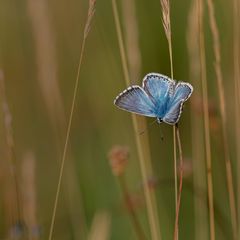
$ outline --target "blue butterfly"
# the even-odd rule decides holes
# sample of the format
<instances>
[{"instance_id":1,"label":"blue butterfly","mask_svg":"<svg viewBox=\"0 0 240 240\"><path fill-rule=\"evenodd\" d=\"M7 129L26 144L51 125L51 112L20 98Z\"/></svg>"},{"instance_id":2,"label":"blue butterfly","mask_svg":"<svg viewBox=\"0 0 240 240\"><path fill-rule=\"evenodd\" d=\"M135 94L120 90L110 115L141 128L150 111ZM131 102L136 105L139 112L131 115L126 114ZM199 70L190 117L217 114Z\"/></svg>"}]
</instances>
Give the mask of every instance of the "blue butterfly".
<instances>
[{"instance_id":1,"label":"blue butterfly","mask_svg":"<svg viewBox=\"0 0 240 240\"><path fill-rule=\"evenodd\" d=\"M164 122L168 124L175 125L179 120L181 115L184 102L190 97L193 91L193 88L191 84L184 82L176 82L168 77L161 74L155 73L149 73L144 77L142 87L135 85L131 86L119 94L114 101L114 104L121 109L134 113L150 117L156 117L158 123Z\"/></svg>"}]
</instances>

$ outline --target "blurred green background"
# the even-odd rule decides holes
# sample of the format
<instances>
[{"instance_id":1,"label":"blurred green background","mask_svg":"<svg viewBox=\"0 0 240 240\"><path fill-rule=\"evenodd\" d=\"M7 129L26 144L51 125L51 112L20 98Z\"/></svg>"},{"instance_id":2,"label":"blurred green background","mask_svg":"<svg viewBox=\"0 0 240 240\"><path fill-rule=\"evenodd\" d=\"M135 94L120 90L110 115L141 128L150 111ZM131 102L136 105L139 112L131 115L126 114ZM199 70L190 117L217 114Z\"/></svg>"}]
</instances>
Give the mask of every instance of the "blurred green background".
<instances>
[{"instance_id":1,"label":"blurred green background","mask_svg":"<svg viewBox=\"0 0 240 240\"><path fill-rule=\"evenodd\" d=\"M77 72L80 50L88 8L88 0L55 1L37 0L2 0L0 6L0 68L4 75L5 91L12 119L15 161L9 161L8 148L6 141L6 127L4 123L4 111L0 116L0 181L1 185L0 202L0 239L29 239L28 237L11 233L18 222L24 223L24 212L30 215L28 206L32 206L33 224L40 229L35 239L47 239L49 230L60 167L60 163ZM136 146L131 117L129 113L118 110L113 104L113 100L126 86L124 79L112 9L111 1L97 0L96 9L86 43L80 76L80 80L71 131L70 140L55 223L53 239L87 239L95 214L104 212L109 222L109 240L137 239L126 209L124 206L118 181L112 174L108 159L108 153L112 146L118 144L128 146L131 153L125 174L130 192L139 196L141 204L135 208L146 235L150 238ZM130 80L134 83L141 85L142 78L149 72L159 72L170 76L168 46L162 23L162 14L159 0L146 1L142 0L128 1L117 1L125 44L128 27L130 23L126 21L124 9L130 2L135 8L135 19L138 31L137 43L140 51L141 61L139 76ZM149 140L154 176L148 176L156 181L155 188L162 239L172 239L175 219L174 206L174 185L172 127L165 124L160 125L155 124L149 127ZM225 169L219 120L218 98L213 63L212 41L206 14L205 21L207 70L209 87L209 97L214 109L214 122L211 131L216 229L217 239L232 239ZM233 92L234 92L232 43L233 39L232 7L230 2L219 0L214 2L220 33L222 60L228 119L228 134L235 180L236 175ZM180 239L194 239L196 227L196 217L194 213L194 199L199 198L205 210L207 206L205 187L199 197L194 191L193 176L196 170L192 165L192 148L196 141L192 139L190 102L187 102L180 123L180 128L184 157L190 169L190 173L184 179L182 202L180 214ZM194 84L189 74L190 59L187 47L188 18L192 1L170 1L173 49L174 78ZM14 166L20 193L20 218L16 212L16 197L10 168ZM34 162L35 168L23 163L28 160ZM24 176L28 168L30 172L29 183ZM201 93L201 88L197 85L193 94ZM197 111L196 117L202 120L202 113ZM201 165L206 166L204 157ZM153 119L147 119L149 125Z\"/></svg>"}]
</instances>

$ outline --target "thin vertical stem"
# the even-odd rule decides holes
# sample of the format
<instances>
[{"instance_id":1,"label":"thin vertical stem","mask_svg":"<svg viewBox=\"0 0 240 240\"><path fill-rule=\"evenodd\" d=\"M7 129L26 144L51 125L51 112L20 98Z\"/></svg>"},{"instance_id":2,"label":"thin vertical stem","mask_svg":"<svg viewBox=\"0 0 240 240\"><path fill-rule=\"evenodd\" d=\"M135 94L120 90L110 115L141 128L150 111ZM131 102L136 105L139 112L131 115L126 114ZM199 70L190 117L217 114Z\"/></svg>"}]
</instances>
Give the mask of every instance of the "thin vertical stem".
<instances>
[{"instance_id":1,"label":"thin vertical stem","mask_svg":"<svg viewBox=\"0 0 240 240\"><path fill-rule=\"evenodd\" d=\"M139 122L136 116L137 115L132 114L132 118L134 130L136 141L137 149L140 163L140 167L143 181L144 194L146 202L148 217L151 235L152 240L160 240L161 238L158 218L157 214L157 210L155 197L153 193L152 194L147 184L148 180L148 174L147 170L149 169L150 161L148 163L146 158L144 158L144 152L141 140L139 134ZM127 64L127 60L124 47L122 34L120 24L119 16L117 7L116 0L112 0L112 6L115 24L120 52L121 59L125 81L127 85L130 85L130 78Z\"/></svg>"},{"instance_id":2,"label":"thin vertical stem","mask_svg":"<svg viewBox=\"0 0 240 240\"><path fill-rule=\"evenodd\" d=\"M133 207L129 194L128 188L125 180L125 176L124 175L120 175L119 177L118 175L119 184L120 182L120 187L121 187L125 202L126 202L129 214L130 214L131 220L134 227L134 229L139 240L146 240L146 238L143 230L139 222L136 214L133 208Z\"/></svg>"},{"instance_id":3,"label":"thin vertical stem","mask_svg":"<svg viewBox=\"0 0 240 240\"><path fill-rule=\"evenodd\" d=\"M199 32L199 39L200 59L201 77L202 85L203 103L204 123L205 145L206 155L207 175L208 197L209 212L210 230L210 238L211 240L215 240L215 230L214 209L213 192L212 171L211 149L210 140L209 118L208 105L208 92L207 81L206 70L205 49L204 37L203 24L203 11L202 0L198 0L198 10Z\"/></svg>"},{"instance_id":4,"label":"thin vertical stem","mask_svg":"<svg viewBox=\"0 0 240 240\"><path fill-rule=\"evenodd\" d=\"M160 2L162 9L162 14L163 18L162 21L168 43L169 56L170 60L171 78L172 80L174 77L173 71L174 73L173 67L172 44L171 29L170 10L170 4L169 0L160 0ZM173 126L173 145L174 165L174 173L175 193L175 213L177 210L177 198L178 194L177 183L177 166L176 139L176 128L177 127Z\"/></svg>"},{"instance_id":5,"label":"thin vertical stem","mask_svg":"<svg viewBox=\"0 0 240 240\"><path fill-rule=\"evenodd\" d=\"M233 42L234 67L234 76L235 98L235 118L236 140L236 150L238 175L237 180L237 195L238 203L240 203L240 176L239 172L240 168L240 130L239 126L240 116L240 67L240 36L239 25L240 9L240 5L238 0L233 0L233 7L234 11L233 18L234 31ZM240 239L240 206L238 206L238 234L237 239Z\"/></svg>"},{"instance_id":6,"label":"thin vertical stem","mask_svg":"<svg viewBox=\"0 0 240 240\"><path fill-rule=\"evenodd\" d=\"M198 4L197 0L193 0L191 6L189 13L188 20L187 41L189 60L189 80L193 83L195 90L195 94L191 98L190 102L191 108L191 136L192 146L191 144L192 152L193 174L194 208L194 240L208 239L209 226L208 223L208 210L206 205L207 199L207 190L205 164L203 160L205 155L204 152L204 142L203 135L204 137L203 129L202 120L197 113L196 108L199 98L202 99L200 75L199 47L199 36L198 38L199 30L198 19L197 12L198 14L197 4ZM198 196L200 195L202 196L201 200Z\"/></svg>"},{"instance_id":7,"label":"thin vertical stem","mask_svg":"<svg viewBox=\"0 0 240 240\"><path fill-rule=\"evenodd\" d=\"M223 139L224 156L225 160L227 180L228 191L229 197L230 209L232 228L234 239L236 240L237 236L237 218L235 198L233 182L232 170L229 150L229 146L227 136L227 129L226 125L227 123L225 102L225 95L223 83L223 78L221 68L221 59L220 44L219 33L216 21L214 5L212 0L207 0L209 19L210 28L212 33L213 41L213 47L215 59L215 74L216 72L218 90L220 106L221 119L221 123Z\"/></svg>"},{"instance_id":8,"label":"thin vertical stem","mask_svg":"<svg viewBox=\"0 0 240 240\"><path fill-rule=\"evenodd\" d=\"M170 61L171 75L172 80L174 78L173 73L174 72L173 67L173 63L172 48L172 41L171 34L168 42L170 43L168 44L169 50Z\"/></svg>"},{"instance_id":9,"label":"thin vertical stem","mask_svg":"<svg viewBox=\"0 0 240 240\"><path fill-rule=\"evenodd\" d=\"M139 30L136 13L136 1L134 0L122 0L122 13L123 17L124 35L126 49L126 53L129 66L129 71L132 82L136 83L135 82L140 79L141 71L142 60L141 51L139 44Z\"/></svg>"},{"instance_id":10,"label":"thin vertical stem","mask_svg":"<svg viewBox=\"0 0 240 240\"><path fill-rule=\"evenodd\" d=\"M181 201L182 188L183 182L183 159L182 148L180 136L178 125L176 123L175 127L176 131L176 135L177 139L179 152L180 166L180 173L179 186L179 190L177 202L176 216L175 221L174 236L174 240L177 240L178 238L179 220L179 216Z\"/></svg>"},{"instance_id":11,"label":"thin vertical stem","mask_svg":"<svg viewBox=\"0 0 240 240\"><path fill-rule=\"evenodd\" d=\"M50 228L49 235L48 239L51 240L52 238L54 225L55 221L56 213L58 202L60 191L62 180L63 172L66 159L67 150L68 146L70 133L72 122L73 114L75 106L76 99L79 81L79 77L80 71L83 55L85 44L85 39L84 37L81 49L80 57L79 62L77 76L75 84L74 91L71 108L70 115L69 117L67 130L63 153L61 163L59 177L56 194L55 198L53 211L52 215L51 224Z\"/></svg>"},{"instance_id":12,"label":"thin vertical stem","mask_svg":"<svg viewBox=\"0 0 240 240\"><path fill-rule=\"evenodd\" d=\"M160 2L162 9L162 13L163 19L162 21L168 43L169 55L170 61L171 75L171 79L173 79L173 65L172 46L171 28L170 11L170 1L168 0L160 0ZM177 156L176 150L177 152L176 145L176 126L173 126L173 145L174 165L174 173L175 193L175 214L177 214L178 197L177 174ZM176 236L176 240L178 239L178 230L177 228Z\"/></svg>"},{"instance_id":13,"label":"thin vertical stem","mask_svg":"<svg viewBox=\"0 0 240 240\"><path fill-rule=\"evenodd\" d=\"M130 85L130 75L128 70L127 61L127 60L124 47L123 38L120 23L118 11L116 1L114 0L112 0L112 6L114 18L115 24L116 29L117 33L119 47L121 59L123 70L124 78L126 82L127 85Z\"/></svg>"},{"instance_id":14,"label":"thin vertical stem","mask_svg":"<svg viewBox=\"0 0 240 240\"><path fill-rule=\"evenodd\" d=\"M173 129L173 143L174 161L174 173L175 197L175 208L176 220L178 217L177 218L178 201L178 186L177 169L177 156L176 131L176 127L174 124ZM174 78L173 72L174 74L173 65L172 47L171 29L171 21L169 21L170 30L169 41L168 39L169 52L170 60L171 76L172 81ZM178 227L177 229L176 236L176 240L178 239Z\"/></svg>"},{"instance_id":15,"label":"thin vertical stem","mask_svg":"<svg viewBox=\"0 0 240 240\"><path fill-rule=\"evenodd\" d=\"M90 230L88 235L87 240L108 240L110 239L111 231L111 222L112 222L110 213L104 210L100 210L95 213L91 224ZM86 239L85 237L84 240Z\"/></svg>"},{"instance_id":16,"label":"thin vertical stem","mask_svg":"<svg viewBox=\"0 0 240 240\"><path fill-rule=\"evenodd\" d=\"M48 5L46 0L37 1L33 0L26 0L27 7L31 22L36 54L37 72L37 78L41 93L47 109L54 132L55 142L57 149L57 158L61 161L62 154L62 150L65 139L67 123L67 118L64 110L64 106L59 84L58 67L56 55L56 48L54 38L54 32L52 29L51 23L48 12ZM67 204L68 212L73 230L73 234L76 239L82 238L86 238L86 223L79 186L78 188L77 184L78 182L75 170L75 166L70 146L66 157L68 161L65 167L66 179L63 184L63 194Z\"/></svg>"},{"instance_id":17,"label":"thin vertical stem","mask_svg":"<svg viewBox=\"0 0 240 240\"><path fill-rule=\"evenodd\" d=\"M17 159L15 149L15 143L13 134L12 121L12 115L10 111L9 106L7 99L6 93L5 84L4 74L2 70L0 70L0 94L2 98L2 111L3 113L5 133L7 146L7 150L9 165L10 172L13 182L15 194L16 202L16 215L13 224L16 224L22 221L22 217L23 215L22 210L22 206L21 202L22 202L20 191L19 182L17 171Z\"/></svg>"},{"instance_id":18,"label":"thin vertical stem","mask_svg":"<svg viewBox=\"0 0 240 240\"><path fill-rule=\"evenodd\" d=\"M84 30L83 40L81 45L79 61L78 65L77 74L75 82L73 95L70 113L68 121L68 123L65 141L63 152L60 169L59 177L58 181L56 194L54 204L51 222L50 228L49 235L48 239L51 240L52 238L55 220L57 207L59 198L60 191L62 180L64 167L66 159L67 151L69 142L70 132L72 124L73 115L75 107L76 99L80 76L80 72L82 64L83 57L85 46L86 41L88 33L89 33L91 21L95 11L95 6L96 0L89 0L89 4L88 15Z\"/></svg>"},{"instance_id":19,"label":"thin vertical stem","mask_svg":"<svg viewBox=\"0 0 240 240\"><path fill-rule=\"evenodd\" d=\"M174 176L175 194L175 210L177 213L177 205L178 199L177 201L178 192L178 188L177 171L177 159L176 138L176 127L174 124L173 129L173 143L174 161ZM174 78L173 73L173 64L172 47L172 42L171 37L170 35L169 45L168 43L169 49L170 62L171 72L171 79L173 79Z\"/></svg>"}]
</instances>

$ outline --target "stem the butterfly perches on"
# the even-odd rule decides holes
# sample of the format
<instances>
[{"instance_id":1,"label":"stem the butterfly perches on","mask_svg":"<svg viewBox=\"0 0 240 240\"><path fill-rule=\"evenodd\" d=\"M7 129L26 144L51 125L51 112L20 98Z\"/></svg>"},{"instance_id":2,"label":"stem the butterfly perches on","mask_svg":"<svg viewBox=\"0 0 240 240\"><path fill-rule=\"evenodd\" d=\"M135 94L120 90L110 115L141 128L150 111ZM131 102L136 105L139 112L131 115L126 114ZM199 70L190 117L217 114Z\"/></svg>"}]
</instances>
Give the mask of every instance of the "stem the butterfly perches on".
<instances>
[{"instance_id":1,"label":"stem the butterfly perches on","mask_svg":"<svg viewBox=\"0 0 240 240\"><path fill-rule=\"evenodd\" d=\"M178 125L178 122L175 126L176 130L176 134L178 146L179 152L180 168L180 174L178 194L177 201L176 215L175 219L174 236L174 240L176 240L178 237L179 219L179 215L181 202L181 198L183 182L183 161L182 148L180 136Z\"/></svg>"},{"instance_id":2,"label":"stem the butterfly perches on","mask_svg":"<svg viewBox=\"0 0 240 240\"><path fill-rule=\"evenodd\" d=\"M162 14L163 18L162 21L165 32L166 37L168 42L169 53L170 59L171 73L171 77L173 80L173 66L172 47L171 30L170 11L170 5L169 0L160 0L160 2L162 9ZM173 126L173 143L174 163L174 171L175 191L175 206L176 218L177 216L177 198L178 194L177 185L177 159L176 139L176 128L177 127ZM178 239L178 231L176 237L176 239Z\"/></svg>"}]
</instances>

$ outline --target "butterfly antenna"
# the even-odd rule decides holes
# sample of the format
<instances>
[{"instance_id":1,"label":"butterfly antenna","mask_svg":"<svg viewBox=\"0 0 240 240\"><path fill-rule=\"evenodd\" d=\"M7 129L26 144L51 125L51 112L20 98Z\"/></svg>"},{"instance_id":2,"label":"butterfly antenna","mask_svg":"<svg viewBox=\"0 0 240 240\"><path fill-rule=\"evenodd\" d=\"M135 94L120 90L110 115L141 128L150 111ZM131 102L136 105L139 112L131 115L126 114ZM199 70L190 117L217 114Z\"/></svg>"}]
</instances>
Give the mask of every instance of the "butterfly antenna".
<instances>
[{"instance_id":1,"label":"butterfly antenna","mask_svg":"<svg viewBox=\"0 0 240 240\"><path fill-rule=\"evenodd\" d=\"M148 127L147 125L146 128L142 131L139 133L141 135L145 133ZM157 121L157 120L158 119L155 120L148 125L151 126Z\"/></svg>"}]
</instances>

